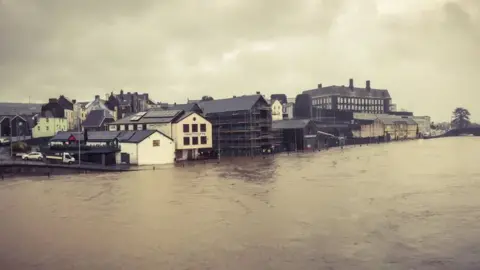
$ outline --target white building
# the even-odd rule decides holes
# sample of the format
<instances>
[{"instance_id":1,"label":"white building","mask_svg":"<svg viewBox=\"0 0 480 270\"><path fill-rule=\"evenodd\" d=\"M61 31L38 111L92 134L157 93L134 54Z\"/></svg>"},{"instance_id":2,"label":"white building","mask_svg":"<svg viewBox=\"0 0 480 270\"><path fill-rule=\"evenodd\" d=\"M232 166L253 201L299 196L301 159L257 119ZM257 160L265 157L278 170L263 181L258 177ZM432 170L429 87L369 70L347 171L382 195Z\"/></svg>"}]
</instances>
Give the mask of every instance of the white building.
<instances>
[{"instance_id":1,"label":"white building","mask_svg":"<svg viewBox=\"0 0 480 270\"><path fill-rule=\"evenodd\" d=\"M272 115L272 121L276 121L284 119L283 118L283 107L280 101L278 100L274 100L271 102L270 103Z\"/></svg>"},{"instance_id":2,"label":"white building","mask_svg":"<svg viewBox=\"0 0 480 270\"><path fill-rule=\"evenodd\" d=\"M144 131L121 132L118 138L120 149L120 153L117 154L117 164L126 163L137 165L146 165L169 164L173 163L175 158L175 145L172 139L159 131L153 130L142 130Z\"/></svg>"},{"instance_id":3,"label":"white building","mask_svg":"<svg viewBox=\"0 0 480 270\"><path fill-rule=\"evenodd\" d=\"M173 139L176 151L176 160L197 159L202 152L211 150L212 146L212 128L211 123L202 116L194 112L185 112L182 110L150 110L152 111L138 113L108 124L109 131L125 131L148 130L157 130L169 137Z\"/></svg>"}]
</instances>

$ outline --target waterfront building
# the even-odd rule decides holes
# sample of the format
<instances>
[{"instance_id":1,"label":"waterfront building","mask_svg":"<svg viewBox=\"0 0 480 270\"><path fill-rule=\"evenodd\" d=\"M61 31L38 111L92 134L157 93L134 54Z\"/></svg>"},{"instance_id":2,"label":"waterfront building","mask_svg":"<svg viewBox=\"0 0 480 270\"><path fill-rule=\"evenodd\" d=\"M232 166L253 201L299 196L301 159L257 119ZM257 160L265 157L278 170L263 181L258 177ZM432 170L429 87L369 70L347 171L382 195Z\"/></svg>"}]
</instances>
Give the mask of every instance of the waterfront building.
<instances>
[{"instance_id":1,"label":"waterfront building","mask_svg":"<svg viewBox=\"0 0 480 270\"><path fill-rule=\"evenodd\" d=\"M115 121L113 115L111 114L109 110L102 109L104 110L92 110L88 115L86 119L82 124L82 126L83 130L92 131L105 131L109 128L107 128L107 124Z\"/></svg>"},{"instance_id":2,"label":"waterfront building","mask_svg":"<svg viewBox=\"0 0 480 270\"><path fill-rule=\"evenodd\" d=\"M206 118L213 126L213 147L215 151L219 151L223 154L232 155L254 155L264 153L270 151L273 144L272 128L272 119L271 108L268 103L262 95L258 94L256 95L240 96L231 98L207 101L201 102L199 105L202 109Z\"/></svg>"},{"instance_id":3,"label":"waterfront building","mask_svg":"<svg viewBox=\"0 0 480 270\"><path fill-rule=\"evenodd\" d=\"M272 124L272 131L280 131L280 134L282 137L279 151L301 151L316 150L324 144L319 142L318 128L317 127L313 120L307 119L293 119L289 120L285 120L275 121Z\"/></svg>"},{"instance_id":4,"label":"waterfront building","mask_svg":"<svg viewBox=\"0 0 480 270\"><path fill-rule=\"evenodd\" d=\"M67 119L68 118L45 117L40 117L35 125L32 130L32 137L35 138L53 137L55 135L59 132L61 132L69 130L69 123Z\"/></svg>"},{"instance_id":5,"label":"waterfront building","mask_svg":"<svg viewBox=\"0 0 480 270\"><path fill-rule=\"evenodd\" d=\"M383 133L382 137L386 140L394 140L413 139L418 137L418 125L411 117L405 116L399 116L384 114L376 114L355 113L354 115L355 121L364 122L370 120L372 125L375 127L370 127L373 131L373 136ZM364 127L364 131L369 128L368 127Z\"/></svg>"},{"instance_id":6,"label":"waterfront building","mask_svg":"<svg viewBox=\"0 0 480 270\"><path fill-rule=\"evenodd\" d=\"M366 81L365 87L355 87L353 79L350 79L348 86L330 86L324 87L320 84L314 89L303 91L303 94L307 94L311 96L311 102L313 106L319 109L360 112L376 114L383 113L388 113L390 110L391 98L388 90L384 89L375 89L371 87L370 81Z\"/></svg>"},{"instance_id":7,"label":"waterfront building","mask_svg":"<svg viewBox=\"0 0 480 270\"><path fill-rule=\"evenodd\" d=\"M157 130L172 138L175 144L176 154L177 160L196 159L205 154L211 151L212 145L212 126L210 122L201 115L195 112L186 112L182 110L162 110L155 109L148 111L135 114L108 124L110 131L123 131L146 130Z\"/></svg>"},{"instance_id":8,"label":"waterfront building","mask_svg":"<svg viewBox=\"0 0 480 270\"><path fill-rule=\"evenodd\" d=\"M143 165L172 164L175 159L175 144L172 138L156 130L144 130L140 131L131 131L121 132L118 137L120 148L120 154L117 154L117 164L124 163L128 164Z\"/></svg>"},{"instance_id":9,"label":"waterfront building","mask_svg":"<svg viewBox=\"0 0 480 270\"><path fill-rule=\"evenodd\" d=\"M111 131L77 132L59 132L50 140L48 148L44 148L42 152L49 153L56 153L69 152L79 161L79 149L81 162L88 162L106 165L122 164L145 165L166 164L174 162L174 144L172 139L159 131L153 130L142 130L140 131Z\"/></svg>"},{"instance_id":10,"label":"waterfront building","mask_svg":"<svg viewBox=\"0 0 480 270\"><path fill-rule=\"evenodd\" d=\"M428 116L413 116L412 119L418 124L418 128L419 132L422 136L429 135L431 132L431 118Z\"/></svg>"},{"instance_id":11,"label":"waterfront building","mask_svg":"<svg viewBox=\"0 0 480 270\"><path fill-rule=\"evenodd\" d=\"M31 135L31 131L30 129L31 123L27 120L28 118L24 116L18 115L7 115L5 116L0 116L0 137L7 137L11 136L14 137L26 137Z\"/></svg>"}]
</instances>

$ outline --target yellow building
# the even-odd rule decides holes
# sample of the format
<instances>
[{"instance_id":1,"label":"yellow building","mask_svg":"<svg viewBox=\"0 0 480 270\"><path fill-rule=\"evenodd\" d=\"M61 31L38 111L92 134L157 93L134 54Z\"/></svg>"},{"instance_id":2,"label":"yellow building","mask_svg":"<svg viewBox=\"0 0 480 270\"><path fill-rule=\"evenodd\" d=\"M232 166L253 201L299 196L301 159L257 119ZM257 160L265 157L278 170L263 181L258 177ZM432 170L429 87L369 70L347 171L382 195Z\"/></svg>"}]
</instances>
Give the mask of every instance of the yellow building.
<instances>
[{"instance_id":1,"label":"yellow building","mask_svg":"<svg viewBox=\"0 0 480 270\"><path fill-rule=\"evenodd\" d=\"M195 159L199 156L202 149L212 149L212 124L202 116L194 112L188 112L172 124L172 137L175 143L176 153L176 160L182 160Z\"/></svg>"},{"instance_id":2,"label":"yellow building","mask_svg":"<svg viewBox=\"0 0 480 270\"><path fill-rule=\"evenodd\" d=\"M54 136L60 131L66 131L69 129L68 124L69 126L68 120L65 118L53 118L41 117L43 118L39 118L37 123L33 129L32 130L32 138L50 137Z\"/></svg>"}]
</instances>

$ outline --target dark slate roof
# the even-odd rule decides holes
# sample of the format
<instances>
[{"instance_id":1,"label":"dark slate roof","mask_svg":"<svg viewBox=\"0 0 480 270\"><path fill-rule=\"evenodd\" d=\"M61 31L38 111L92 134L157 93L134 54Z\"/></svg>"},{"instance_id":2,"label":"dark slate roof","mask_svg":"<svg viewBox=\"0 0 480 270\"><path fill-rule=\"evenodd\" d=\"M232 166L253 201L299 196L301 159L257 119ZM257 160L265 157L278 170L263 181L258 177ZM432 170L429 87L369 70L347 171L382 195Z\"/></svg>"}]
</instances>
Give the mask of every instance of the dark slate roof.
<instances>
[{"instance_id":1,"label":"dark slate roof","mask_svg":"<svg viewBox=\"0 0 480 270\"><path fill-rule=\"evenodd\" d=\"M262 95L248 95L231 98L200 102L199 105L202 109L205 115L217 113L240 111L250 110L255 104L259 99L262 99L266 102Z\"/></svg>"},{"instance_id":2,"label":"dark slate roof","mask_svg":"<svg viewBox=\"0 0 480 270\"><path fill-rule=\"evenodd\" d=\"M19 103L0 103L0 115L14 115L18 114L23 115L28 115L39 114L43 105L44 104L39 104Z\"/></svg>"},{"instance_id":3,"label":"dark slate roof","mask_svg":"<svg viewBox=\"0 0 480 270\"><path fill-rule=\"evenodd\" d=\"M186 104L176 104L168 108L168 110L182 110L186 112L194 111L197 110L201 110L200 106L196 103L188 103Z\"/></svg>"},{"instance_id":4,"label":"dark slate roof","mask_svg":"<svg viewBox=\"0 0 480 270\"><path fill-rule=\"evenodd\" d=\"M119 132L118 138L119 142L136 143L138 143L144 140L153 134L157 132L161 134L169 139L173 141L173 139L161 132L157 130L141 130L137 131L123 131Z\"/></svg>"},{"instance_id":5,"label":"dark slate roof","mask_svg":"<svg viewBox=\"0 0 480 270\"><path fill-rule=\"evenodd\" d=\"M62 95L61 95L58 100L58 103L65 109L69 110L73 110L73 104L71 100L66 97Z\"/></svg>"},{"instance_id":6,"label":"dark slate roof","mask_svg":"<svg viewBox=\"0 0 480 270\"><path fill-rule=\"evenodd\" d=\"M84 128L85 127L101 127L105 119L110 118L110 119L114 119L114 118L109 111L105 110L92 110L88 115L86 119L83 123Z\"/></svg>"},{"instance_id":7,"label":"dark slate roof","mask_svg":"<svg viewBox=\"0 0 480 270\"><path fill-rule=\"evenodd\" d=\"M302 129L306 127L312 120L304 119L288 119L290 120L285 120L273 121L272 124L272 129L276 130L285 129Z\"/></svg>"},{"instance_id":8,"label":"dark slate roof","mask_svg":"<svg viewBox=\"0 0 480 270\"><path fill-rule=\"evenodd\" d=\"M330 96L335 95L345 97L375 98L384 99L391 98L388 90L380 89L373 89L367 90L366 88L362 88L354 87L353 90L346 86L329 86L325 87L318 89L318 88L310 90L303 91L304 94L308 94L314 97Z\"/></svg>"},{"instance_id":9,"label":"dark slate roof","mask_svg":"<svg viewBox=\"0 0 480 270\"><path fill-rule=\"evenodd\" d=\"M49 141L68 141L68 138L72 135L74 135L76 139L82 141L84 140L84 136L83 133L79 132L59 132Z\"/></svg>"},{"instance_id":10,"label":"dark slate roof","mask_svg":"<svg viewBox=\"0 0 480 270\"><path fill-rule=\"evenodd\" d=\"M126 124L147 124L166 123L170 123L175 121L179 117L183 114L183 110L160 110L156 109L154 110L150 110L146 112L141 112L145 114L137 120L132 120L140 113L133 114L109 124L111 125Z\"/></svg>"}]
</instances>

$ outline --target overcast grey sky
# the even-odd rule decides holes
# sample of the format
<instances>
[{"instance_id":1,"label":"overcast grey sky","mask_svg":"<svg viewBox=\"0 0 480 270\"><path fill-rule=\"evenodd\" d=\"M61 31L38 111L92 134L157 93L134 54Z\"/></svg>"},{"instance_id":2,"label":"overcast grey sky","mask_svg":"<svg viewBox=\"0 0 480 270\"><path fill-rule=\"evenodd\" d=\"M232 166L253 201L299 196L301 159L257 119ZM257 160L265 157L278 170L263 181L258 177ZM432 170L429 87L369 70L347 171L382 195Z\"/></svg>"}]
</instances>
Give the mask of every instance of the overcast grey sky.
<instances>
[{"instance_id":1,"label":"overcast grey sky","mask_svg":"<svg viewBox=\"0 0 480 270\"><path fill-rule=\"evenodd\" d=\"M370 79L373 87L389 89L394 101L401 108L412 110L419 115L429 114L436 120L448 120L455 106L463 106L471 110L473 119L480 120L480 109L476 104L480 98L480 88L476 78L480 70L480 0L210 0L206 1L182 0L83 0L0 0L0 101L9 101L42 101L62 93L77 100L91 100L94 95L122 89L128 91L149 92L156 101L185 102L188 97L195 99L207 94L217 98L260 92L265 94L284 93L292 97L303 90L313 88L319 83L340 85L347 84L350 77L354 78L356 84L363 85L365 80Z\"/></svg>"}]
</instances>

